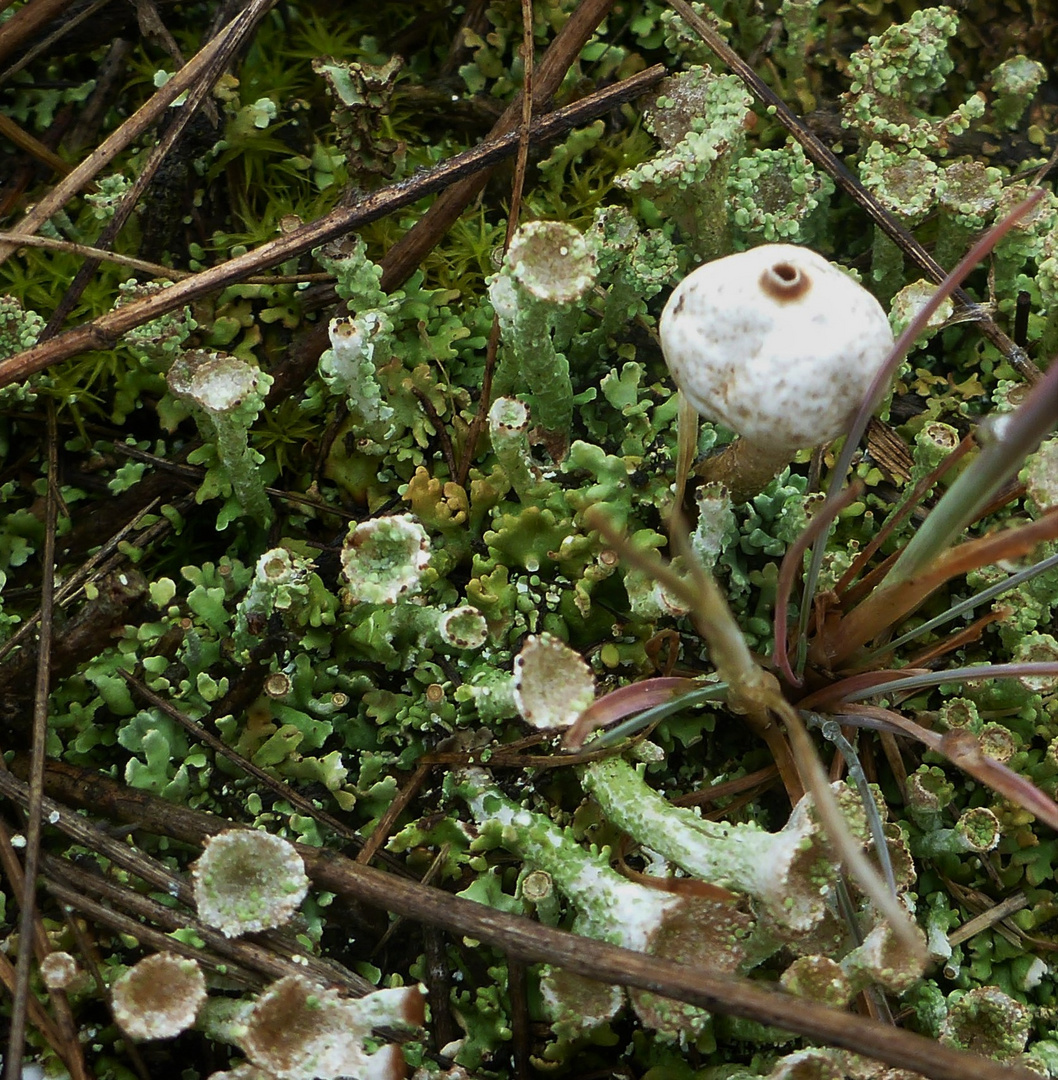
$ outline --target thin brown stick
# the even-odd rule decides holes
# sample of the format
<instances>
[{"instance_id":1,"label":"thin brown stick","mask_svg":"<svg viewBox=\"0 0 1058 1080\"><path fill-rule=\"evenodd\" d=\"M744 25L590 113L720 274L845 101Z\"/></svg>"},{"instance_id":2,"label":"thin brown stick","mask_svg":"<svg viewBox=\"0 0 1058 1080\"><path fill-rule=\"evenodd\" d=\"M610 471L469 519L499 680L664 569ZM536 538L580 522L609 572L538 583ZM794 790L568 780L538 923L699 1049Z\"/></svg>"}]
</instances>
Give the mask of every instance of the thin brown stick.
<instances>
[{"instance_id":1,"label":"thin brown stick","mask_svg":"<svg viewBox=\"0 0 1058 1080\"><path fill-rule=\"evenodd\" d=\"M963 924L948 934L948 944L954 947L1007 918L1027 906L1029 902L1025 894L1019 892L1009 897Z\"/></svg>"},{"instance_id":2,"label":"thin brown stick","mask_svg":"<svg viewBox=\"0 0 1058 1080\"><path fill-rule=\"evenodd\" d=\"M400 815L418 793L422 785L433 768L432 763L420 762L415 771L403 786L384 813L356 856L357 861L361 863L370 863L383 844L388 840L392 829Z\"/></svg>"},{"instance_id":3,"label":"thin brown stick","mask_svg":"<svg viewBox=\"0 0 1058 1080\"><path fill-rule=\"evenodd\" d=\"M507 986L510 1003L512 1038L512 1053L515 1075L515 1080L528 1080L532 1074L531 1061L531 1042L529 1022L528 983L528 971L526 965L513 957L509 957Z\"/></svg>"},{"instance_id":4,"label":"thin brown stick","mask_svg":"<svg viewBox=\"0 0 1058 1080\"><path fill-rule=\"evenodd\" d=\"M519 222L530 141L533 106L533 59L532 0L522 0L523 41L521 49L523 57L524 75L521 96L521 119L518 148L503 249L504 255L508 251ZM474 459L478 442L484 430L491 401L491 392L500 341L499 317L494 314L486 351L485 362L477 411L469 427L458 471L455 476L460 486L465 487L471 465Z\"/></svg>"},{"instance_id":5,"label":"thin brown stick","mask_svg":"<svg viewBox=\"0 0 1058 1080\"><path fill-rule=\"evenodd\" d=\"M64 332L47 342L24 351L0 363L0 388L18 382L51 365L90 349L110 348L125 332L264 269L298 255L450 186L454 181L488 167L516 152L519 136L515 132L455 156L432 169L368 195L351 206L337 208L328 215L232 259L187 278L152 295L114 310L91 322ZM546 142L609 111L617 104L637 97L664 77L664 67L657 65L533 122L533 144Z\"/></svg>"},{"instance_id":6,"label":"thin brown stick","mask_svg":"<svg viewBox=\"0 0 1058 1080\"><path fill-rule=\"evenodd\" d=\"M70 166L57 154L25 130L8 116L0 113L0 134L39 162L46 165L61 176L70 172Z\"/></svg>"},{"instance_id":7,"label":"thin brown stick","mask_svg":"<svg viewBox=\"0 0 1058 1080\"><path fill-rule=\"evenodd\" d=\"M217 81L226 70L233 56L245 43L274 4L276 0L252 0L238 21L233 21L219 36L224 40L189 91L186 101L163 129L157 142L152 148L142 168L97 240L99 246L106 248L111 245L135 209L175 144L201 109L216 127L219 122L215 107L209 95ZM56 334L69 314L76 306L99 265L99 259L89 258L79 269L51 315L39 339L44 341ZM180 64L184 62L175 43L149 0L137 0L136 7L141 26L146 22L157 23L157 31L167 46L171 45Z\"/></svg>"},{"instance_id":8,"label":"thin brown stick","mask_svg":"<svg viewBox=\"0 0 1058 1080\"><path fill-rule=\"evenodd\" d=\"M93 574L130 534L137 526L142 518L153 510L160 500L160 495L139 511L134 518L123 526L83 564L74 573L64 580L54 596L54 602L61 604L75 595L92 578ZM0 646L0 663L30 634L42 617L42 608L38 608L32 615L26 617L19 629L5 642Z\"/></svg>"},{"instance_id":9,"label":"thin brown stick","mask_svg":"<svg viewBox=\"0 0 1058 1080\"><path fill-rule=\"evenodd\" d=\"M0 73L0 85L6 84L13 76L27 67L39 56L47 54L56 43L83 23L91 19L112 0L96 0L84 7L71 13L67 12L62 19L56 21L56 28L50 33L35 40L31 48L27 49L18 59Z\"/></svg>"},{"instance_id":10,"label":"thin brown stick","mask_svg":"<svg viewBox=\"0 0 1058 1080\"><path fill-rule=\"evenodd\" d=\"M41 613L33 716L32 743L23 886L20 894L19 931L19 948L7 1051L4 1057L4 1080L17 1080L21 1077L25 1042L30 975L33 956L31 945L36 917L36 893L42 830L42 805L47 729L54 605L56 532L59 500L58 443L54 403L49 398L47 432L48 456L48 487L45 508L45 529L41 591Z\"/></svg>"},{"instance_id":11,"label":"thin brown stick","mask_svg":"<svg viewBox=\"0 0 1058 1080\"><path fill-rule=\"evenodd\" d=\"M808 156L828 174L842 190L856 201L905 254L937 285L945 280L947 272L913 236L869 194L840 160L730 46L707 19L695 12L688 0L666 0L669 4L709 47L744 83L750 91L802 146ZM960 288L952 291L952 297L973 319L987 338L999 350L1026 381L1033 383L1040 379L1041 371L1022 350L997 326L988 313Z\"/></svg>"},{"instance_id":12,"label":"thin brown stick","mask_svg":"<svg viewBox=\"0 0 1058 1080\"><path fill-rule=\"evenodd\" d=\"M711 784L681 796L670 799L674 806L700 806L749 791L754 794L768 787L780 775L775 764L766 766L738 778Z\"/></svg>"},{"instance_id":13,"label":"thin brown stick","mask_svg":"<svg viewBox=\"0 0 1058 1080\"><path fill-rule=\"evenodd\" d=\"M31 997L28 1002L28 1010L29 1018L33 1025L56 1053L62 1057L63 1039L54 1021L35 997ZM5 954L0 953L0 981L13 999L16 993L17 977L15 968Z\"/></svg>"},{"instance_id":14,"label":"thin brown stick","mask_svg":"<svg viewBox=\"0 0 1058 1080\"><path fill-rule=\"evenodd\" d=\"M88 1075L76 1026L65 994L60 990L50 994L54 1018L44 1010L33 994L29 999L29 1019L46 1038L67 1066L73 1080L84 1080ZM21 864L11 842L11 836L6 822L0 820L0 862L11 886L11 891L17 895L21 894L24 881ZM42 920L37 911L34 923L33 949L39 963L52 949ZM14 998L16 983L16 968L4 955L2 979L10 994ZM29 800L28 786L21 784L24 796L20 803L25 807ZM0 767L0 780L9 776L5 768Z\"/></svg>"},{"instance_id":15,"label":"thin brown stick","mask_svg":"<svg viewBox=\"0 0 1058 1080\"><path fill-rule=\"evenodd\" d=\"M118 37L111 44L96 73L95 84L90 95L83 104L75 121L64 139L64 144L68 152L79 156L84 147L95 141L103 123L104 117L119 90L126 68L126 62L134 46L132 42ZM0 75L1 83L4 75Z\"/></svg>"},{"instance_id":16,"label":"thin brown stick","mask_svg":"<svg viewBox=\"0 0 1058 1080\"><path fill-rule=\"evenodd\" d=\"M906 658L905 662L911 667L927 667L932 665L935 660L980 639L985 628L993 623L1002 621L1008 617L1012 609L1001 609L997 611L990 611L980 616L962 630L926 647ZM874 654L874 661L880 664L891 658L892 652L880 651Z\"/></svg>"},{"instance_id":17,"label":"thin brown stick","mask_svg":"<svg viewBox=\"0 0 1058 1080\"><path fill-rule=\"evenodd\" d=\"M69 0L31 0L11 16L0 28L0 62L19 49L23 43L39 33L42 28L69 6Z\"/></svg>"},{"instance_id":18,"label":"thin brown stick","mask_svg":"<svg viewBox=\"0 0 1058 1080\"><path fill-rule=\"evenodd\" d=\"M521 95L521 118L519 130L519 139L505 239L504 250L508 248L518 226L528 159L534 101L533 79L534 69L534 52L532 0L521 0L523 36L521 50L523 61L523 85Z\"/></svg>"},{"instance_id":19,"label":"thin brown stick","mask_svg":"<svg viewBox=\"0 0 1058 1080\"><path fill-rule=\"evenodd\" d=\"M431 1018L431 1032L435 1051L462 1036L462 1031L453 1015L451 992L453 981L446 947L447 937L443 931L435 927L423 927L423 949L425 965L423 979L427 989L427 997Z\"/></svg>"},{"instance_id":20,"label":"thin brown stick","mask_svg":"<svg viewBox=\"0 0 1058 1080\"><path fill-rule=\"evenodd\" d=\"M434 429L441 446L441 452L450 477L455 478L457 474L457 468L450 436L436 408L426 392L417 387L413 386L412 391Z\"/></svg>"},{"instance_id":21,"label":"thin brown stick","mask_svg":"<svg viewBox=\"0 0 1058 1080\"><path fill-rule=\"evenodd\" d=\"M168 931L191 930L205 943L207 949L218 956L230 958L247 971L257 973L257 982L308 973L325 982L336 982L355 995L363 995L375 989L371 983L337 964L310 956L293 936L272 931L241 938L229 938L205 922L80 867L69 861L47 855L44 865L53 893L56 886L76 889L82 898L94 894L116 916L140 920L140 930L134 931L132 936L140 938L143 925ZM201 949L194 949L188 954L200 960L206 955ZM114 925L97 913L93 917L103 925ZM64 902L80 907L79 901L71 901L68 894L63 896Z\"/></svg>"},{"instance_id":22,"label":"thin brown stick","mask_svg":"<svg viewBox=\"0 0 1058 1080\"><path fill-rule=\"evenodd\" d=\"M491 400L492 388L500 341L500 329L498 317L494 315L487 344L481 392L477 411L469 427L464 450L459 468L458 479L460 486L465 487L474 458L477 444L487 422L488 404Z\"/></svg>"},{"instance_id":23,"label":"thin brown stick","mask_svg":"<svg viewBox=\"0 0 1058 1080\"><path fill-rule=\"evenodd\" d=\"M100 247L31 234L0 230L0 243L9 243L17 247L33 247L73 254L81 257L110 263L150 274L155 277L179 280L193 275L193 271L186 271L147 260L117 253ZM320 283L333 281L333 276L322 271L297 274L255 275L244 279L244 284L279 285L283 284Z\"/></svg>"}]
</instances>

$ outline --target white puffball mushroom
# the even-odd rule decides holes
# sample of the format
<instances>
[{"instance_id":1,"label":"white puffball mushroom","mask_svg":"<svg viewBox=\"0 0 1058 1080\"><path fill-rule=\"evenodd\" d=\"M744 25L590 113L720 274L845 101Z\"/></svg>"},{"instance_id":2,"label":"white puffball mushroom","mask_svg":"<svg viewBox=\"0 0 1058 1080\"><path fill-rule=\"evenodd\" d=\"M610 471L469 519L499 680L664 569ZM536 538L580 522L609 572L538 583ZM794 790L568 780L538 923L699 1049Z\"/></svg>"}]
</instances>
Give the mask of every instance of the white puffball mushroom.
<instances>
[{"instance_id":1,"label":"white puffball mushroom","mask_svg":"<svg viewBox=\"0 0 1058 1080\"><path fill-rule=\"evenodd\" d=\"M739 503L757 493L799 450L829 442L843 433L892 347L893 337L885 312L873 296L839 268L808 248L784 244L762 246L707 263L689 274L673 292L660 318L659 331L666 362L681 393L699 415L734 430L742 437L706 464L707 477L725 483Z\"/></svg>"}]
</instances>

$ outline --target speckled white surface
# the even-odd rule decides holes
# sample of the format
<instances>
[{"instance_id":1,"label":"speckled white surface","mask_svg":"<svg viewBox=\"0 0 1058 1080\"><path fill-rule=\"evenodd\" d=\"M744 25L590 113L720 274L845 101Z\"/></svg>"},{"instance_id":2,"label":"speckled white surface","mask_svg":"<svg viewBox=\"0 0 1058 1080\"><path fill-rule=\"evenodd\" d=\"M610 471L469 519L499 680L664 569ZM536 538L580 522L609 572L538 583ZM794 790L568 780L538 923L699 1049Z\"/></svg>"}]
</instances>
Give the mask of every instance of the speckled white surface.
<instances>
[{"instance_id":1,"label":"speckled white surface","mask_svg":"<svg viewBox=\"0 0 1058 1080\"><path fill-rule=\"evenodd\" d=\"M892 346L893 338L886 315L877 300L847 274L810 249L791 245L765 245L706 264L692 272L674 291L661 316L659 329L664 355L677 385L701 416L729 427L756 444L791 451L828 442L843 432ZM779 279L806 286L789 300L771 294L766 283L774 280Z\"/></svg>"}]
</instances>

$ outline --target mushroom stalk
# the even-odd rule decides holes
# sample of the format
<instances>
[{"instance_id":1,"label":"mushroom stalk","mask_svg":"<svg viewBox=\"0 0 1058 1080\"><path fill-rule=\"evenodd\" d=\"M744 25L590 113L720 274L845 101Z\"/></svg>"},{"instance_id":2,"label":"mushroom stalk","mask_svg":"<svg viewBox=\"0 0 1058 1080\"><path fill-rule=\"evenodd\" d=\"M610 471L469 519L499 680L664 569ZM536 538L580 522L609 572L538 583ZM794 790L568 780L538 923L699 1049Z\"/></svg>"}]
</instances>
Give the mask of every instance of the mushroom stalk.
<instances>
[{"instance_id":1,"label":"mushroom stalk","mask_svg":"<svg viewBox=\"0 0 1058 1080\"><path fill-rule=\"evenodd\" d=\"M701 462L694 470L696 476L708 483L719 483L730 493L732 505L746 502L762 491L773 478L792 461L792 455L786 449L754 442L744 437L739 437Z\"/></svg>"}]
</instances>

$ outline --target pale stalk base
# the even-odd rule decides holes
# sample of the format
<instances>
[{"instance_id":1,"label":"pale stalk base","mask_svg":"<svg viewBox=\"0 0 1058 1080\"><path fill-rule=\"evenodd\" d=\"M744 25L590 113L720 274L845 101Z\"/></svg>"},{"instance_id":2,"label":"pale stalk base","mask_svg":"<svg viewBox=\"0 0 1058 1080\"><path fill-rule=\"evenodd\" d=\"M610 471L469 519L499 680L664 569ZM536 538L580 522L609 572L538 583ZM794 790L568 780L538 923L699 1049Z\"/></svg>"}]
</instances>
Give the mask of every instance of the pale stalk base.
<instances>
[{"instance_id":1,"label":"pale stalk base","mask_svg":"<svg viewBox=\"0 0 1058 1080\"><path fill-rule=\"evenodd\" d=\"M729 490L733 504L744 503L760 492L776 474L792 460L793 453L789 451L777 451L751 443L744 437L740 437L700 463L694 470L696 475L704 480L721 483Z\"/></svg>"}]
</instances>

